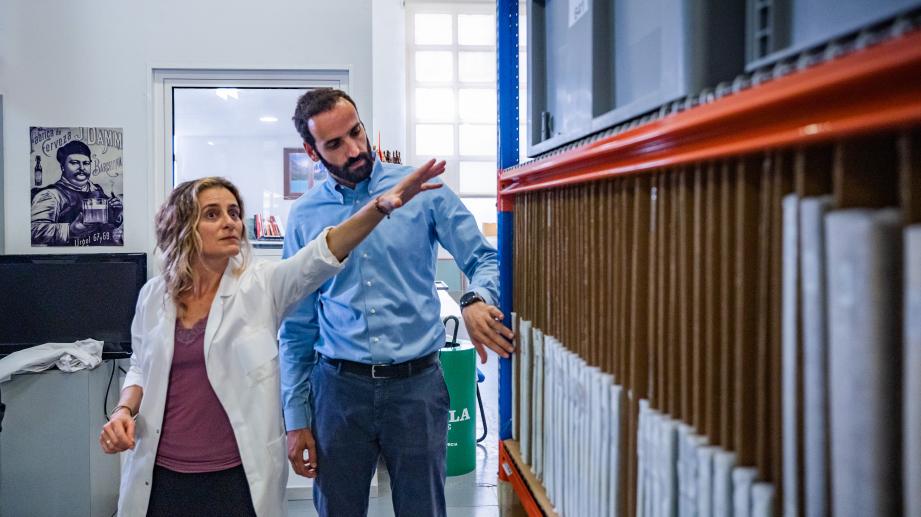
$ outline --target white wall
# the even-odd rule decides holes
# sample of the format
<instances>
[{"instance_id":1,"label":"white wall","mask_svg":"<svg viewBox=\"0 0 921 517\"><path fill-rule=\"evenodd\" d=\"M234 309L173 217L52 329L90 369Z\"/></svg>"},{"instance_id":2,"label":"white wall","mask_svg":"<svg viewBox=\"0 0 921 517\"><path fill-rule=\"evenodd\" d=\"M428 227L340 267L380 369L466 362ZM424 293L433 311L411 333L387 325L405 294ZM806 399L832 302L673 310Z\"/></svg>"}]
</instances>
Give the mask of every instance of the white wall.
<instances>
[{"instance_id":1,"label":"white wall","mask_svg":"<svg viewBox=\"0 0 921 517\"><path fill-rule=\"evenodd\" d=\"M373 138L375 143L380 130L382 149L399 150L404 159L407 155L405 117L406 119L405 26L405 10L403 0L374 0L372 15L373 75L373 115L370 121L373 128Z\"/></svg>"},{"instance_id":2,"label":"white wall","mask_svg":"<svg viewBox=\"0 0 921 517\"><path fill-rule=\"evenodd\" d=\"M177 137L177 182L205 175L217 175L226 177L236 185L244 199L247 218L257 213L265 217L276 216L283 232L286 227L291 206L295 201L283 199L284 186L282 172L284 168L282 148L290 144L291 138L274 140L266 138L258 140L251 137L224 136L219 138L199 136ZM216 147L209 146L206 142L213 139L218 141ZM180 177L181 171L187 171L192 176ZM272 175L266 171L278 171Z\"/></svg>"},{"instance_id":3,"label":"white wall","mask_svg":"<svg viewBox=\"0 0 921 517\"><path fill-rule=\"evenodd\" d=\"M121 248L94 248L86 251L153 251L152 220L155 209L151 200L152 139L151 68L213 68L236 69L281 68L301 69L349 67L350 91L367 119L372 112L372 0L264 0L258 3L199 0L140 2L111 0L0 0L0 93L4 97L3 130L3 221L6 253L61 252L61 248L31 248L29 229L29 126L77 126L120 127L124 129L125 246Z\"/></svg>"}]
</instances>

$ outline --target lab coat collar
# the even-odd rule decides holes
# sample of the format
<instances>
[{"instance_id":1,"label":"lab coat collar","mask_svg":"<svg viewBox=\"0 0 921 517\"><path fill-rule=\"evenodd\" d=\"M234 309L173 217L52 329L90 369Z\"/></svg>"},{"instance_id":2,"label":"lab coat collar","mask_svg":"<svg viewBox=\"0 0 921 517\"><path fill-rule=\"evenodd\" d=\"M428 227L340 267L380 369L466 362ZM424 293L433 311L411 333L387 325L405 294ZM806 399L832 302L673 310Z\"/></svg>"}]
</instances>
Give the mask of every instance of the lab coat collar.
<instances>
[{"instance_id":1,"label":"lab coat collar","mask_svg":"<svg viewBox=\"0 0 921 517\"><path fill-rule=\"evenodd\" d=\"M221 279L217 294L212 302L204 338L204 354L207 359L216 333L220 326L223 317L224 309L224 305L228 298L232 297L238 289L240 276L234 272L242 265L242 257L239 255L230 259Z\"/></svg>"},{"instance_id":2,"label":"lab coat collar","mask_svg":"<svg viewBox=\"0 0 921 517\"><path fill-rule=\"evenodd\" d=\"M240 275L233 272L237 269L238 272L243 262L242 253L229 260L228 264L222 276L217 293L215 298L227 298L234 295L238 288Z\"/></svg>"}]
</instances>

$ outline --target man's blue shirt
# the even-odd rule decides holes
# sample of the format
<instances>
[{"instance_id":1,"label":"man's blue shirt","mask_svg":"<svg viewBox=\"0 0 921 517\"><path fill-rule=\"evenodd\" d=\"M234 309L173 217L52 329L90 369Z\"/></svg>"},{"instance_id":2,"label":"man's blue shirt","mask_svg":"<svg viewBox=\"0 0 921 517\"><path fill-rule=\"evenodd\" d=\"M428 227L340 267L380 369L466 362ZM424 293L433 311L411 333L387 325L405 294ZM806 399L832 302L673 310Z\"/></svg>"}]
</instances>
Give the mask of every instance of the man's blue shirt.
<instances>
[{"instance_id":1,"label":"man's blue shirt","mask_svg":"<svg viewBox=\"0 0 921 517\"><path fill-rule=\"evenodd\" d=\"M350 258L343 270L294 307L283 320L279 334L282 395L287 430L311 427L309 376L315 363L315 351L327 357L371 364L404 362L438 350L444 344L445 332L440 317L440 305L434 284L438 242L449 252L470 281L470 289L477 291L490 305L498 302L498 273L497 252L481 234L472 215L448 187L422 193L380 223L372 233L350 253ZM290 257L327 227L339 224L376 197L384 193L412 171L413 167L385 164L376 159L371 176L351 189L340 185L331 179L294 202L289 216L283 256Z\"/></svg>"}]
</instances>

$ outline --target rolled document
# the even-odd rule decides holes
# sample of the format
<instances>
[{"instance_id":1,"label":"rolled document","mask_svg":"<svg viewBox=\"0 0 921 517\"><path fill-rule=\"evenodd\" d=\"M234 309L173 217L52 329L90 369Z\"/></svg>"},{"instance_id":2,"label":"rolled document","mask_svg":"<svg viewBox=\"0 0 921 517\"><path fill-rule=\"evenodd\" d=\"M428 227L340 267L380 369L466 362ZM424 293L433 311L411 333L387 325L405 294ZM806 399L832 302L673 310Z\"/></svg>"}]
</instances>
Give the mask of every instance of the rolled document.
<instances>
[{"instance_id":1,"label":"rolled document","mask_svg":"<svg viewBox=\"0 0 921 517\"><path fill-rule=\"evenodd\" d=\"M531 406L532 424L532 465L534 474L542 481L543 475L543 387L544 335L540 330L535 328L532 332L532 356L533 360L532 379L532 402Z\"/></svg>"},{"instance_id":2,"label":"rolled document","mask_svg":"<svg viewBox=\"0 0 921 517\"><path fill-rule=\"evenodd\" d=\"M520 378L520 344L518 350L511 355L512 376L512 409L511 413L512 425L512 439L516 441L520 441L519 430L519 404L520 390L519 386ZM520 334L519 329L518 314L512 311L511 316L511 327L517 337Z\"/></svg>"},{"instance_id":3,"label":"rolled document","mask_svg":"<svg viewBox=\"0 0 921 517\"><path fill-rule=\"evenodd\" d=\"M692 444L691 437L694 429L684 423L678 424L678 441L679 445L678 470L678 479L679 501L678 506L679 517L694 517L696 510L692 502L692 495L694 491L692 484L696 484L696 480L691 478L689 467L689 458L692 448Z\"/></svg>"},{"instance_id":4,"label":"rolled document","mask_svg":"<svg viewBox=\"0 0 921 517\"><path fill-rule=\"evenodd\" d=\"M575 466L577 461L575 447L577 420L575 402L575 373L577 356L567 349L565 353L565 379L564 384L566 388L565 407L563 416L565 429L564 444L565 455L563 459L564 473L563 509L566 514L575 514L576 496L574 485Z\"/></svg>"},{"instance_id":5,"label":"rolled document","mask_svg":"<svg viewBox=\"0 0 921 517\"><path fill-rule=\"evenodd\" d=\"M677 430L678 422L664 414L660 422L659 446L661 450L659 471L662 484L662 489L660 493L660 509L659 516L664 517L677 517L678 509L678 478L677 474L678 456L678 435Z\"/></svg>"},{"instance_id":6,"label":"rolled document","mask_svg":"<svg viewBox=\"0 0 921 517\"><path fill-rule=\"evenodd\" d=\"M772 484L764 482L757 482L752 485L751 490L752 509L751 514L752 517L774 517L774 504L775 490Z\"/></svg>"},{"instance_id":7,"label":"rolled document","mask_svg":"<svg viewBox=\"0 0 921 517\"><path fill-rule=\"evenodd\" d=\"M688 438L688 470L691 480L691 506L688 510L691 516L696 516L702 502L710 509L711 505L713 480L713 467L712 454L706 458L709 463L702 463L699 450L707 446L708 438L697 434L690 434ZM692 433L695 428L691 428Z\"/></svg>"},{"instance_id":8,"label":"rolled document","mask_svg":"<svg viewBox=\"0 0 921 517\"><path fill-rule=\"evenodd\" d=\"M828 213L826 217L829 318L829 362L831 405L832 474L833 506L835 515L843 517L887 516L900 514L902 510L901 483L901 408L899 401L901 372L900 307L902 252L899 213L893 209L873 210L853 209Z\"/></svg>"},{"instance_id":9,"label":"rolled document","mask_svg":"<svg viewBox=\"0 0 921 517\"><path fill-rule=\"evenodd\" d=\"M611 386L611 396L612 418L610 429L611 433L609 438L610 450L610 463L612 467L610 471L609 484L609 504L612 509L611 515L615 517L620 517L620 507L619 503L621 495L620 486L621 474L621 464L623 457L620 450L620 427L621 415L625 402L623 401L624 395L622 387L616 384Z\"/></svg>"},{"instance_id":10,"label":"rolled document","mask_svg":"<svg viewBox=\"0 0 921 517\"><path fill-rule=\"evenodd\" d=\"M646 491L648 482L647 463L648 452L647 433L649 414L649 404L647 400L639 400L639 416L637 430L637 450L636 503L637 517L651 517L647 504L647 500Z\"/></svg>"},{"instance_id":11,"label":"rolled document","mask_svg":"<svg viewBox=\"0 0 921 517\"><path fill-rule=\"evenodd\" d=\"M555 467L554 479L555 507L562 509L565 474L565 442L566 438L565 431L566 421L565 402L566 390L565 365L566 357L565 348L557 341L556 357L552 366L554 370L553 378L555 387L554 408L554 424L555 446L553 452Z\"/></svg>"},{"instance_id":12,"label":"rolled document","mask_svg":"<svg viewBox=\"0 0 921 517\"><path fill-rule=\"evenodd\" d=\"M728 452L717 448L713 458L713 517L732 517L733 499L732 474L736 464L736 454L732 452Z\"/></svg>"},{"instance_id":13,"label":"rolled document","mask_svg":"<svg viewBox=\"0 0 921 517\"><path fill-rule=\"evenodd\" d=\"M698 473L697 496L697 516L709 516L713 515L713 458L716 448L712 446L699 446L697 449L697 469Z\"/></svg>"},{"instance_id":14,"label":"rolled document","mask_svg":"<svg viewBox=\"0 0 921 517\"><path fill-rule=\"evenodd\" d=\"M611 427L619 416L615 412L612 403L613 375L602 373L599 377L600 414L604 417L599 419L600 447L599 496L599 515L615 515L615 508L611 506L610 480L612 476L616 474L617 465L613 463L611 451Z\"/></svg>"},{"instance_id":15,"label":"rolled document","mask_svg":"<svg viewBox=\"0 0 921 517\"><path fill-rule=\"evenodd\" d=\"M799 318L799 236L798 225L799 197L795 194L790 194L783 199L782 256L782 380L783 480L784 506L783 511L784 517L799 517L799 478L800 468L799 397L800 347Z\"/></svg>"},{"instance_id":16,"label":"rolled document","mask_svg":"<svg viewBox=\"0 0 921 517\"><path fill-rule=\"evenodd\" d=\"M531 379L533 367L532 363L531 340L531 321L521 320L519 325L520 365L520 390L521 398L519 403L520 417L520 450L523 462L531 464L531 402L532 392Z\"/></svg>"},{"instance_id":17,"label":"rolled document","mask_svg":"<svg viewBox=\"0 0 921 517\"><path fill-rule=\"evenodd\" d=\"M573 500L573 515L585 515L585 499L582 490L584 484L585 460L584 452L585 438L585 409L584 405L585 399L585 393L583 381L586 365L583 359L577 355L573 354L574 359L573 366L573 397L572 401L575 417L573 421L574 429L573 451L574 459L571 472Z\"/></svg>"},{"instance_id":18,"label":"rolled document","mask_svg":"<svg viewBox=\"0 0 921 517\"><path fill-rule=\"evenodd\" d=\"M556 466L554 456L559 447L556 432L556 419L554 415L555 399L557 395L557 382L554 376L557 354L556 350L558 346L556 339L549 335L544 337L545 349L544 374L544 416L546 424L544 428L544 456L545 460L544 471L544 485L549 499L555 504L554 487L556 472Z\"/></svg>"},{"instance_id":19,"label":"rolled document","mask_svg":"<svg viewBox=\"0 0 921 517\"><path fill-rule=\"evenodd\" d=\"M602 404L600 394L603 390L602 381L602 375L600 369L596 367L591 367L588 372L589 388L589 409L588 413L590 430L589 437L588 458L589 462L588 477L588 491L589 515L601 515L601 471L603 458L601 428L601 420L609 418Z\"/></svg>"},{"instance_id":20,"label":"rolled document","mask_svg":"<svg viewBox=\"0 0 921 517\"><path fill-rule=\"evenodd\" d=\"M921 517L921 372L921 314L921 225L915 225L905 229L905 263L906 279L904 319L905 337L903 374L904 387L903 398L905 447L904 448L904 493L906 517Z\"/></svg>"},{"instance_id":21,"label":"rolled document","mask_svg":"<svg viewBox=\"0 0 921 517\"><path fill-rule=\"evenodd\" d=\"M830 513L828 503L829 477L828 466L829 433L828 420L828 371L826 273L824 217L831 203L831 196L803 198L800 204L801 265L802 283L803 352L803 398L804 474L805 478L804 507L806 517L827 517Z\"/></svg>"},{"instance_id":22,"label":"rolled document","mask_svg":"<svg viewBox=\"0 0 921 517\"><path fill-rule=\"evenodd\" d=\"M751 488L758 474L756 469L747 467L737 467L732 471L733 493L733 517L751 517L751 510L752 506L751 497Z\"/></svg>"}]
</instances>

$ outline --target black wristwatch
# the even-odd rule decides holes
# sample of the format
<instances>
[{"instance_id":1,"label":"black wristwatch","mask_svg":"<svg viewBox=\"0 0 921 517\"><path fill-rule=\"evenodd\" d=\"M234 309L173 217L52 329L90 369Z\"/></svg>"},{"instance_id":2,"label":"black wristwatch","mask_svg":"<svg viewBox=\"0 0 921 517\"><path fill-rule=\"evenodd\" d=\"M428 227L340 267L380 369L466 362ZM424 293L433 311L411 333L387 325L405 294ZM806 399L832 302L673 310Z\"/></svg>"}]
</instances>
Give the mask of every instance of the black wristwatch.
<instances>
[{"instance_id":1,"label":"black wristwatch","mask_svg":"<svg viewBox=\"0 0 921 517\"><path fill-rule=\"evenodd\" d=\"M459 305L461 309L462 309L474 303L479 302L486 302L476 291L471 291L464 294L460 299Z\"/></svg>"}]
</instances>

